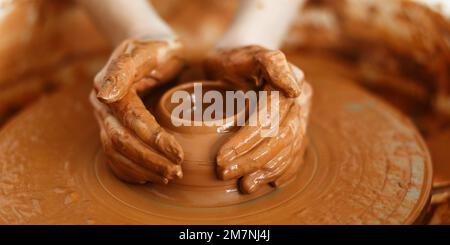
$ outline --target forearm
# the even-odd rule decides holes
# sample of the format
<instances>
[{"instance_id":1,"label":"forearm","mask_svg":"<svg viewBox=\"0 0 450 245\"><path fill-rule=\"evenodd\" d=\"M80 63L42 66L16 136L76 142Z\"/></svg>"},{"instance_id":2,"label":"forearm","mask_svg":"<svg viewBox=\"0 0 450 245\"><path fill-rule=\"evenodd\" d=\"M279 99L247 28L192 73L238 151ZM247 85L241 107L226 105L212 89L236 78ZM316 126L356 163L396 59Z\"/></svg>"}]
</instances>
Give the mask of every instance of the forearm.
<instances>
[{"instance_id":1,"label":"forearm","mask_svg":"<svg viewBox=\"0 0 450 245\"><path fill-rule=\"evenodd\" d=\"M246 0L241 3L240 8L234 22L229 30L218 44L218 47L233 47L249 45L260 45L272 49L279 49L285 36L289 28L291 23L298 12L300 5L304 3L304 0Z\"/></svg>"},{"instance_id":2,"label":"forearm","mask_svg":"<svg viewBox=\"0 0 450 245\"><path fill-rule=\"evenodd\" d=\"M160 17L149 3L145 0L113 0L77 0L87 11L100 30L116 45L125 39L129 38L152 39L159 39L174 38L175 34L167 24Z\"/></svg>"}]
</instances>

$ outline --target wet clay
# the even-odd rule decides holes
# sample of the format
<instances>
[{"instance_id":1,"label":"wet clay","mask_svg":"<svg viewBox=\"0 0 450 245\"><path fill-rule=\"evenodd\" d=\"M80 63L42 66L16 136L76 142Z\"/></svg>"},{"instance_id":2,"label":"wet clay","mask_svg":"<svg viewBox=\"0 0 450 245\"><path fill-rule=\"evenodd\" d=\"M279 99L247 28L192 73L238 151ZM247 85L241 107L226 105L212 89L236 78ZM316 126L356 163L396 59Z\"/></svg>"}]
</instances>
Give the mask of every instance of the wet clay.
<instances>
[{"instance_id":1,"label":"wet clay","mask_svg":"<svg viewBox=\"0 0 450 245\"><path fill-rule=\"evenodd\" d=\"M157 117L162 114L166 126L177 131L186 127L172 126L171 110L166 106L167 102L160 103L156 114L147 110L138 93L149 92L173 79L183 76L180 72L185 62L181 57L182 44L176 40L138 40L128 39L116 48L106 65L94 78L94 89L90 97L100 129L100 137L107 161L116 176L129 183L142 184L148 183L167 184L172 180L183 179L182 163L184 162L184 150L172 134L159 125ZM307 93L303 93L304 75L302 71L288 62L284 53L278 50L271 50L255 45L234 48L226 48L215 50L202 61L207 78L220 78L222 83L247 88L253 92L261 89L268 94L267 100L271 106L264 105L269 114L281 114L281 118L263 115L258 115L261 108L247 114L258 123L253 126L244 126L221 147L219 151L215 151L217 165L216 169L218 177L223 180L239 179L240 192L248 194L255 192L265 184L282 185L296 174L289 165L299 165L293 161L303 142L312 94L309 85L305 85ZM203 123L197 119L189 129L188 136L192 142L184 146L188 150L200 142L193 141L197 134L212 130L207 127L199 128L195 123ZM169 97L180 91L169 90L161 99L168 102ZM274 134L269 138L260 137L265 127ZM202 96L196 98L188 94L186 98L203 103ZM272 105L272 93L279 99L279 105ZM216 128L215 131L224 131L224 128ZM280 107L275 112L272 106ZM208 149L202 149L208 154ZM203 113L199 111L193 114Z\"/></svg>"},{"instance_id":2,"label":"wet clay","mask_svg":"<svg viewBox=\"0 0 450 245\"><path fill-rule=\"evenodd\" d=\"M179 205L197 207L217 207L236 204L253 199L275 190L275 188L267 186L268 182L279 180L273 184L279 186L295 177L303 161L303 157L306 146L305 135L312 96L312 90L309 84L305 83L302 88L302 95L297 99L296 108L292 108L292 101L284 97L280 99L281 117L287 122L291 122L291 128L297 127L298 134L291 134L296 140L292 153L287 146L288 151L284 150L266 153L268 156L255 157L253 161L246 159L248 164L259 166L269 165L269 169L261 168L255 171L246 179L230 178L226 179L221 175L221 171L217 171L216 157L219 151L227 151L232 148L227 147L223 148L223 144L230 144L236 147L235 141L241 144L248 142L260 142L265 139L260 137L260 130L248 137L247 131L254 131L253 127L243 131L236 126L238 119L248 115L248 111L244 108L224 118L215 118L217 125L194 125L194 123L205 123L201 120L197 121L193 120L196 108L192 109L193 113L189 119L184 119L171 115L172 111L178 104L171 102L171 98L174 93L181 91L186 91L188 97L195 101L201 101L202 98L193 93L195 84L201 84L203 94L210 90L219 91L237 91L236 86L222 81L196 81L178 85L166 90L162 96L158 96L162 91L156 91L147 95L150 99L147 104L150 109L155 108L154 113L161 126L179 142L185 154L182 165L183 177L165 185L153 185L151 192L160 197L165 198ZM283 146L290 143L291 139L276 137L277 143ZM258 185L248 182L253 176L258 179L266 179L269 180ZM298 124L296 120L286 117L290 108L290 114L299 117ZM252 190L243 194L245 188ZM268 144L267 147L276 148L272 145ZM203 109L209 105L202 105ZM229 153L236 153L232 149ZM283 125L279 130L283 130ZM184 125L176 126L183 123Z\"/></svg>"},{"instance_id":3,"label":"wet clay","mask_svg":"<svg viewBox=\"0 0 450 245\"><path fill-rule=\"evenodd\" d=\"M2 171L0 178L2 197L0 201L0 222L12 224L204 224L357 224L361 223L410 224L418 221L429 200L431 187L431 163L428 152L419 134L411 123L392 108L353 85L344 74L351 73L330 60L303 55L291 60L306 72L315 92L307 136L309 142L304 161L296 177L286 186L261 197L235 205L206 208L186 206L178 200L171 201L152 192L152 185L131 185L118 180L107 166L98 137L98 128L88 101L91 83L66 89L50 97L46 97L9 122L0 133L0 163Z\"/></svg>"},{"instance_id":4,"label":"wet clay","mask_svg":"<svg viewBox=\"0 0 450 245\"><path fill-rule=\"evenodd\" d=\"M215 164L216 156L221 145L225 143L238 129L235 123L238 117L245 117L246 113L245 108L228 116L224 112L224 116L207 122L205 123L217 123L214 125L205 125L202 117L198 120L195 120L195 114L199 115L199 108L191 101L201 101L205 93L212 90L217 91L224 96L226 91L237 91L233 86L222 81L213 81L200 80L189 82L174 86L164 91L159 90L151 93L145 97L151 97L152 101L146 103L148 109L155 112L156 118L162 127L175 137L182 147L185 153L184 162L188 161L197 162L204 164L210 163ZM191 102L191 108L192 112L187 119L178 117L182 115L173 116L172 112L180 104L171 102L173 94L182 91L186 91ZM194 85L202 85L202 97L198 97L194 92ZM201 115L203 116L205 110L211 103L202 103L202 108ZM153 97L157 97L156 102L153 101ZM221 109L225 112L225 107ZM200 147L192 147L194 146L202 146ZM159 94L164 93L162 96Z\"/></svg>"},{"instance_id":5,"label":"wet clay","mask_svg":"<svg viewBox=\"0 0 450 245\"><path fill-rule=\"evenodd\" d=\"M180 164L183 160L184 153L178 142L159 125L155 118L146 108L138 94L157 86L161 85L175 77L185 64L180 57L182 46L177 39L151 40L139 40L129 39L124 41L115 49L106 65L94 78L94 88L89 97L95 113L96 118L100 127L100 137L107 160L111 168L119 178L130 183L143 184L148 182L166 184L171 180L182 178L183 174Z\"/></svg>"},{"instance_id":6,"label":"wet clay","mask_svg":"<svg viewBox=\"0 0 450 245\"><path fill-rule=\"evenodd\" d=\"M247 194L255 192L262 186L267 184L282 185L295 175L290 165L299 165L293 159L303 144L311 97L311 89L306 85L306 92L302 90L305 82L303 71L288 62L284 53L278 50L270 50L258 45L250 45L236 48L219 48L210 53L203 62L206 77L220 79L232 84L249 86L268 94L267 103L272 104L271 96L274 90L279 91L279 104L276 112L270 107L266 107L270 114L278 113L281 118L275 119L270 116L261 121L256 119L261 116L256 113L250 114L250 121L253 117L258 123L254 126L244 126L220 148L216 158L218 177L223 180L228 180L241 178L239 182L240 191ZM265 127L274 133L266 138L261 136ZM275 124L279 124L280 130L274 130Z\"/></svg>"}]
</instances>

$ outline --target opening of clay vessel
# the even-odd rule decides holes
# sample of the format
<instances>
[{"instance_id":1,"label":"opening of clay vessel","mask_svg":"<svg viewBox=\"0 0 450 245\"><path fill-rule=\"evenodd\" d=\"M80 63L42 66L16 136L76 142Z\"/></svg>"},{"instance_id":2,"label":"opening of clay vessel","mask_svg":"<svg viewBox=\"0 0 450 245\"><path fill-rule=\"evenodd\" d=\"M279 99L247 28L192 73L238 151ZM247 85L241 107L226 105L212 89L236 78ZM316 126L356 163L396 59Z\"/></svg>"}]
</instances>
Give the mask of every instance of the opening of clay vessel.
<instances>
[{"instance_id":1,"label":"opening of clay vessel","mask_svg":"<svg viewBox=\"0 0 450 245\"><path fill-rule=\"evenodd\" d=\"M266 137L275 136L279 126L279 91L259 91L250 90L246 91L234 89L232 85L228 85L223 81L205 81L203 82L195 82L178 86L168 91L162 98L159 106L160 112L166 117L170 113L170 121L174 127L215 127L217 132L223 132L231 130L234 127L241 127L247 125L255 127L260 124L267 128L261 132L261 136ZM271 130L271 134L265 132L265 130ZM275 122L270 125L269 122Z\"/></svg>"}]
</instances>

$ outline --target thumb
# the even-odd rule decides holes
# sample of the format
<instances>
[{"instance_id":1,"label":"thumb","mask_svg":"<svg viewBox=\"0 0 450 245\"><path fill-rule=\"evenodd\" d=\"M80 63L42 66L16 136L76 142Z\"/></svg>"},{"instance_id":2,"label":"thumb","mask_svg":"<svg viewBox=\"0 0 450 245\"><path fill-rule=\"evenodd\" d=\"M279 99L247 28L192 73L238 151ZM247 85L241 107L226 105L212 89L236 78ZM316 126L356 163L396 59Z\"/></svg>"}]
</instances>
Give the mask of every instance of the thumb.
<instances>
[{"instance_id":1,"label":"thumb","mask_svg":"<svg viewBox=\"0 0 450 245\"><path fill-rule=\"evenodd\" d=\"M128 92L133 81L135 77L136 69L133 59L129 54L123 54L116 58L110 60L100 73L96 77L96 82L97 95L98 99L105 103L112 103L117 101L124 97Z\"/></svg>"}]
</instances>

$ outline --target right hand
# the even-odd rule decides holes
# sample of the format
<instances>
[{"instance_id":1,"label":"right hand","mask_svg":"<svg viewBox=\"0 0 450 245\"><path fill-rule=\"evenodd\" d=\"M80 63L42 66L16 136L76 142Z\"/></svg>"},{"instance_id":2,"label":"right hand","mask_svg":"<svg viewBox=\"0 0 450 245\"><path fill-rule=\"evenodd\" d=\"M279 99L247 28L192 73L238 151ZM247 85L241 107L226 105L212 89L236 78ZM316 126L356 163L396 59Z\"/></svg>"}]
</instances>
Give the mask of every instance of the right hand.
<instances>
[{"instance_id":1,"label":"right hand","mask_svg":"<svg viewBox=\"0 0 450 245\"><path fill-rule=\"evenodd\" d=\"M181 58L181 44L174 40L155 40L145 41L128 39L117 47L104 67L96 76L94 80L94 89L91 93L90 97L100 129L101 142L109 164L114 173L122 180L133 183L144 183L149 182L166 184L172 179L182 177L181 163L184 157L183 149L171 134L167 133L157 122L154 117L146 108L138 94L160 84L168 81L177 75L183 67L184 63Z\"/></svg>"}]
</instances>

